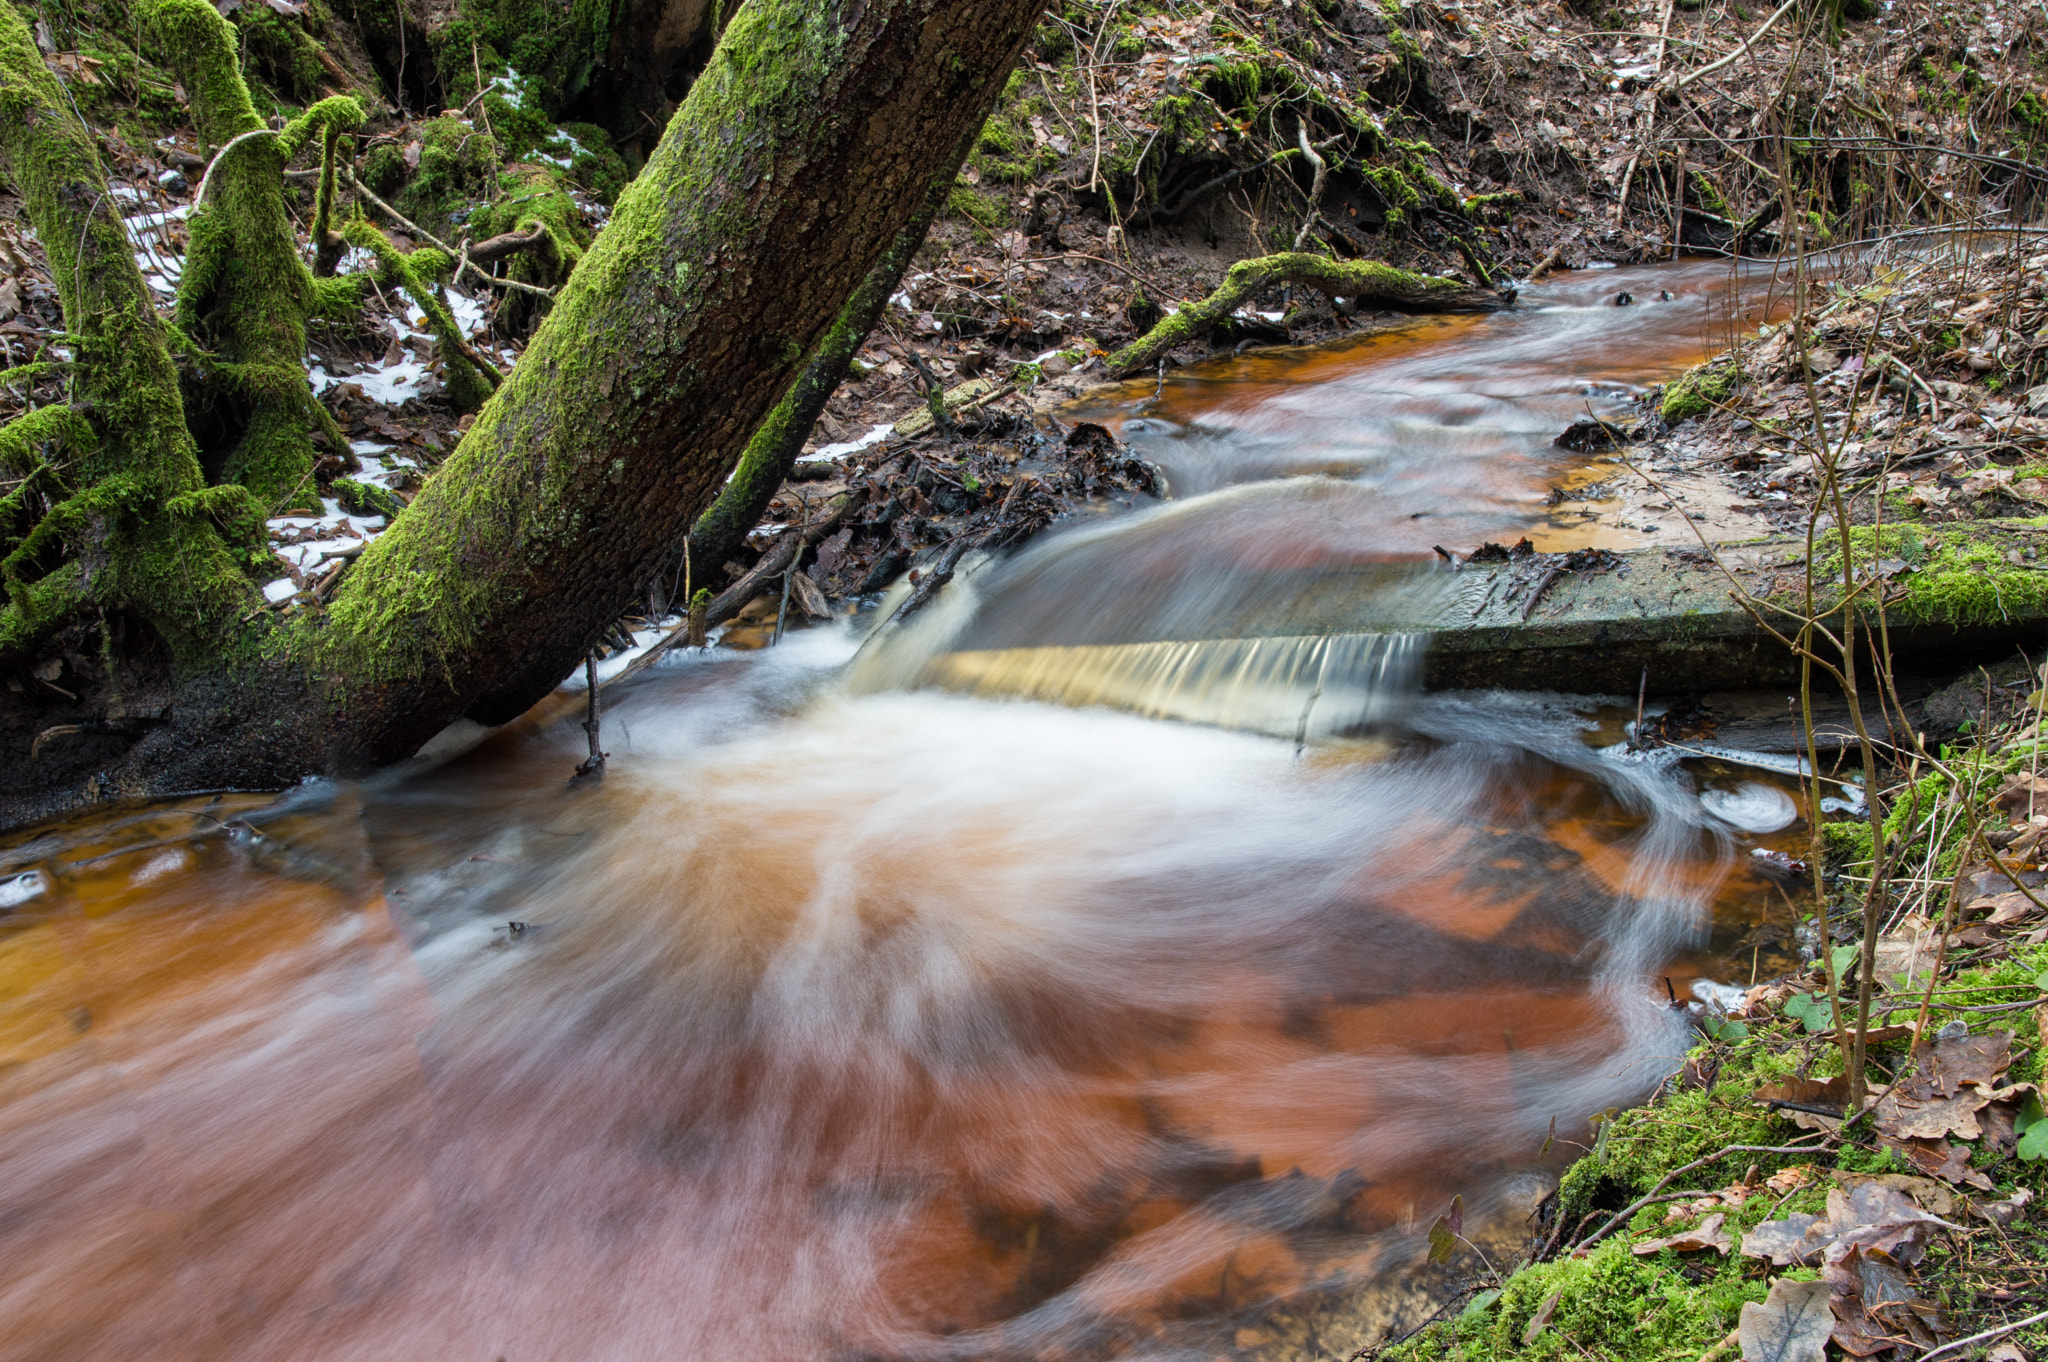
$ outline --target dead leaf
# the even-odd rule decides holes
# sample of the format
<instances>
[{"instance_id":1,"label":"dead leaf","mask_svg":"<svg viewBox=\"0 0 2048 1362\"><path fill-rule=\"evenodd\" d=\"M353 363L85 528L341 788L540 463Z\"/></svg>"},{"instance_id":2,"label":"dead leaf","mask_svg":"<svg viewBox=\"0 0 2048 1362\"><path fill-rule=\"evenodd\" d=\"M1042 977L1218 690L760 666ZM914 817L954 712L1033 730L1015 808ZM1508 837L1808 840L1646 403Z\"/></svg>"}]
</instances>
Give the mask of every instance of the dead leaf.
<instances>
[{"instance_id":1,"label":"dead leaf","mask_svg":"<svg viewBox=\"0 0 2048 1362\"><path fill-rule=\"evenodd\" d=\"M1830 1305L1830 1288L1824 1281L1794 1282L1781 1278L1773 1281L1766 1302L1745 1304L1740 1311L1739 1334L1744 1362L1826 1362L1824 1349L1836 1323Z\"/></svg>"},{"instance_id":2,"label":"dead leaf","mask_svg":"<svg viewBox=\"0 0 2048 1362\"><path fill-rule=\"evenodd\" d=\"M1963 910L1967 913L1987 913L1986 925L1994 926L2004 925L2021 920L2039 911L2025 894L2016 891L1974 901Z\"/></svg>"},{"instance_id":3,"label":"dead leaf","mask_svg":"<svg viewBox=\"0 0 2048 1362\"><path fill-rule=\"evenodd\" d=\"M1970 1209L1980 1217L2001 1228L2008 1227L2020 1219L2024 1208L2033 1200L2033 1193L2025 1188L2018 1188L2008 1197L1992 1201L1979 1201L1972 1203Z\"/></svg>"},{"instance_id":4,"label":"dead leaf","mask_svg":"<svg viewBox=\"0 0 2048 1362\"><path fill-rule=\"evenodd\" d=\"M1925 1211L1942 1218L1953 1218L1958 1210L1956 1194L1948 1187L1931 1178L1900 1174L1867 1174L1836 1172L1831 1175L1844 1187L1852 1187L1867 1182L1876 1183L1892 1188L1909 1196Z\"/></svg>"},{"instance_id":5,"label":"dead leaf","mask_svg":"<svg viewBox=\"0 0 2048 1362\"><path fill-rule=\"evenodd\" d=\"M1950 1038L1937 1036L1931 1046L1916 1047L1914 1055L1941 1096L1953 1096L1965 1084L1978 1084L1992 1088L2011 1062L2010 1047L2015 1033L2009 1030Z\"/></svg>"},{"instance_id":6,"label":"dead leaf","mask_svg":"<svg viewBox=\"0 0 2048 1362\"><path fill-rule=\"evenodd\" d=\"M1723 1227L1726 1217L1726 1212L1718 1212L1707 1217L1696 1227L1660 1239L1637 1242L1631 1250L1636 1256L1645 1256L1667 1249L1683 1252L1693 1252L1712 1249L1727 1257L1735 1248L1734 1242Z\"/></svg>"},{"instance_id":7,"label":"dead leaf","mask_svg":"<svg viewBox=\"0 0 2048 1362\"><path fill-rule=\"evenodd\" d=\"M1775 1193L1784 1194L1813 1181L1816 1169L1810 1164L1797 1164L1780 1170L1765 1179L1765 1186Z\"/></svg>"},{"instance_id":8,"label":"dead leaf","mask_svg":"<svg viewBox=\"0 0 2048 1362\"><path fill-rule=\"evenodd\" d=\"M2029 1362L2028 1355L2016 1343L2006 1341L1993 1346L1986 1356L1986 1362Z\"/></svg>"},{"instance_id":9,"label":"dead leaf","mask_svg":"<svg viewBox=\"0 0 2048 1362\"><path fill-rule=\"evenodd\" d=\"M1791 1078L1759 1087L1754 1094L1756 1100L1771 1103L1784 1103L1802 1106L1826 1106L1839 1115L1847 1100L1847 1078L1838 1076L1829 1079Z\"/></svg>"},{"instance_id":10,"label":"dead leaf","mask_svg":"<svg viewBox=\"0 0 2048 1362\"><path fill-rule=\"evenodd\" d=\"M1744 1256L1766 1258L1779 1265L1837 1262L1853 1248L1878 1248L1906 1263L1916 1262L1936 1230L1959 1227L1923 1211L1896 1188L1874 1180L1847 1189L1835 1188L1828 1193L1826 1217L1795 1214L1778 1221L1766 1221L1745 1235L1741 1245Z\"/></svg>"},{"instance_id":11,"label":"dead leaf","mask_svg":"<svg viewBox=\"0 0 2048 1362\"><path fill-rule=\"evenodd\" d=\"M1876 1108L1877 1127L1881 1134L1901 1139L1938 1139L1952 1134L1965 1139L1976 1139L1982 1132L1976 1113L1989 1103L1991 1097L1983 1089L1971 1087L1953 1097L1919 1100L1903 1095L1896 1089L1885 1095Z\"/></svg>"},{"instance_id":12,"label":"dead leaf","mask_svg":"<svg viewBox=\"0 0 2048 1362\"><path fill-rule=\"evenodd\" d=\"M1441 1264L1448 1261L1457 1244L1458 1237L1462 1231L1462 1197L1455 1195L1449 1211L1434 1222L1429 1232L1428 1240L1429 1244L1428 1261Z\"/></svg>"},{"instance_id":13,"label":"dead leaf","mask_svg":"<svg viewBox=\"0 0 2048 1362\"><path fill-rule=\"evenodd\" d=\"M1940 1334L1946 1332L1946 1321L1936 1305L1922 1296L1904 1266L1880 1249L1853 1248L1840 1261L1823 1268L1822 1278L1833 1291L1831 1306L1837 1320L1833 1333L1834 1340L1853 1355L1867 1356L1886 1351L1907 1340L1923 1351L1938 1343Z\"/></svg>"},{"instance_id":14,"label":"dead leaf","mask_svg":"<svg viewBox=\"0 0 2048 1362\"><path fill-rule=\"evenodd\" d=\"M1561 1288L1552 1293L1542 1304L1523 1333L1522 1343L1525 1348L1532 1345L1550 1321L1563 1294Z\"/></svg>"},{"instance_id":15,"label":"dead leaf","mask_svg":"<svg viewBox=\"0 0 2048 1362\"><path fill-rule=\"evenodd\" d=\"M1881 1144L1899 1153L1924 1174L1958 1185L1966 1184L1985 1191L1993 1190L1989 1178L1970 1166L1971 1149L1967 1146L1953 1146L1946 1140L1897 1139L1880 1135Z\"/></svg>"},{"instance_id":16,"label":"dead leaf","mask_svg":"<svg viewBox=\"0 0 2048 1362\"><path fill-rule=\"evenodd\" d=\"M1777 1265L1788 1266L1805 1262L1819 1253L1818 1247L1809 1241L1808 1232L1816 1225L1822 1223L1821 1217L1803 1213L1794 1213L1781 1220L1762 1222L1744 1235L1740 1247L1743 1255L1767 1260Z\"/></svg>"}]
</instances>

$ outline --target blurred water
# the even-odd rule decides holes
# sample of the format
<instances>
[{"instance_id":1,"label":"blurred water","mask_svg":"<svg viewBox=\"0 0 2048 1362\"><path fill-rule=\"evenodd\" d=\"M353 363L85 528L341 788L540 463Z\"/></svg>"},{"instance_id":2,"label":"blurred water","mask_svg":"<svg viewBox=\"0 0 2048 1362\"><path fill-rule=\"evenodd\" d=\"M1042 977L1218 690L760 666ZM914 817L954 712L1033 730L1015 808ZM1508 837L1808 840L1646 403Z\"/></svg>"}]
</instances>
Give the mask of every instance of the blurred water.
<instances>
[{"instance_id":1,"label":"blurred water","mask_svg":"<svg viewBox=\"0 0 2048 1362\"><path fill-rule=\"evenodd\" d=\"M51 886L0 921L0 1359L1209 1358L1242 1352L1238 1325L1280 1305L1329 1311L1328 1346L1422 1314L1447 1274L1419 1262L1428 1224L1461 1196L1471 1238L1500 1248L1527 1233L1529 1216L1589 1114L1647 1093L1687 1044L1657 976L1698 955L1738 843L1677 768L1602 758L1584 705L1543 697L1414 695L1412 640L1230 639L1303 579L1354 570L1359 590L1416 590L1374 541L1365 482L1244 480L1248 485L1060 536L974 578L860 656L850 626L806 632L763 654L676 656L608 701L604 782L569 789L583 735L539 715L454 761L352 787L183 803L42 830L5 859ZM1495 496L1433 454L1388 483L1452 506ZM1532 374L1568 325L1501 318ZM1140 714L918 688L950 667L960 688L1105 701ZM1393 381L1362 372L1301 399L1361 409ZM1449 390L1472 374L1418 349L1400 364ZM1305 689L1330 706L1290 741ZM1514 425L1488 408L1459 430ZM1662 315L1609 308L1598 326Z\"/></svg>"}]
</instances>

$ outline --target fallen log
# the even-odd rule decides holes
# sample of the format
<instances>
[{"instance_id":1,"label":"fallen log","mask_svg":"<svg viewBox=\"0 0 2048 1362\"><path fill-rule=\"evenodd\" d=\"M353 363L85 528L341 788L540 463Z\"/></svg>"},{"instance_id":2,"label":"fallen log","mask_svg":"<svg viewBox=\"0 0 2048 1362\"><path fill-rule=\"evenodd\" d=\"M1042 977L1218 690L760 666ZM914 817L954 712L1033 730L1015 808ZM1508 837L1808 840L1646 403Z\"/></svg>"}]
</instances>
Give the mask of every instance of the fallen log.
<instances>
[{"instance_id":1,"label":"fallen log","mask_svg":"<svg viewBox=\"0 0 2048 1362\"><path fill-rule=\"evenodd\" d=\"M1369 304L1416 312L1494 311L1510 305L1507 299L1491 291L1453 279L1427 276L1368 261L1338 261L1309 253L1285 252L1238 262L1227 273L1221 286L1205 299L1164 318L1145 335L1108 358L1106 365L1110 378L1126 377L1147 367L1161 355L1227 317L1262 290L1280 284L1302 285Z\"/></svg>"}]
</instances>

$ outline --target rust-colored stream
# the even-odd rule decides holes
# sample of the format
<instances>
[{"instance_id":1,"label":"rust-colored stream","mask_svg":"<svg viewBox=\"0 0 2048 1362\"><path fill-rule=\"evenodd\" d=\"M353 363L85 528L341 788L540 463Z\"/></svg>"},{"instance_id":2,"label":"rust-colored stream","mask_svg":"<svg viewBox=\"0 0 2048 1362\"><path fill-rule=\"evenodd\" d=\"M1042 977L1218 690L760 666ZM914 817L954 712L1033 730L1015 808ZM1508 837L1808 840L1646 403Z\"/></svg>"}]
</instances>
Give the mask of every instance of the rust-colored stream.
<instances>
[{"instance_id":1,"label":"rust-colored stream","mask_svg":"<svg viewBox=\"0 0 2048 1362\"><path fill-rule=\"evenodd\" d=\"M1327 1349L1422 1312L1439 1273L1418 1263L1428 1224L1461 1196L1471 1239L1500 1245L1525 1224L1588 1114L1642 1096L1687 1044L1661 983L1747 973L1742 931L1789 910L1695 793L1733 772L1612 759L1617 714L1541 700L1433 698L1397 733L1314 746L1109 712L917 692L848 695L837 681L855 640L833 628L758 654L677 657L608 704L609 775L595 788L565 787L583 736L570 726L518 725L456 760L358 786L204 800L80 821L19 838L10 863L44 887L0 919L0 1359L790 1359L1216 1357L1260 1349L1276 1312L1317 1312ZM1511 322L1480 319L1300 359L1254 361L1217 381L1240 406L1292 405L1301 424L1375 372L1512 339ZM1399 525L1414 497L1479 524L1532 484L1504 438L1386 476ZM1615 310L1609 358L1568 369L1600 383L1639 377L1645 309ZM1196 419L1192 380L1165 407Z\"/></svg>"}]
</instances>

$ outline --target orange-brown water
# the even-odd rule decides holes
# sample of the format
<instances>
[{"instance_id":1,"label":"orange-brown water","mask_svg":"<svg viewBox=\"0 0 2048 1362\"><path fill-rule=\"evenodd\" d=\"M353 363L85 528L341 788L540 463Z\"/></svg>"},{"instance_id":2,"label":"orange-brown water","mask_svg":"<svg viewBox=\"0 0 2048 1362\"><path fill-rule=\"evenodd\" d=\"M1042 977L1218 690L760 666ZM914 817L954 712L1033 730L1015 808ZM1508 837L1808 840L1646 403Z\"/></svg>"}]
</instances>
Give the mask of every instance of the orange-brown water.
<instances>
[{"instance_id":1,"label":"orange-brown water","mask_svg":"<svg viewBox=\"0 0 2048 1362\"><path fill-rule=\"evenodd\" d=\"M1695 787L1732 775L1603 757L1613 713L1497 697L1424 698L1403 731L1320 747L1115 713L920 692L848 695L837 684L853 640L824 629L746 658L687 657L647 674L608 705L609 775L595 788L565 787L582 735L566 725L521 727L450 763L357 786L207 800L45 829L11 858L48 887L0 919L0 1359L1213 1357L1235 1349L1239 1324L1281 1300L1347 1301L1368 1322L1417 1317L1433 1274L1417 1262L1428 1224L1461 1196L1475 1241L1512 1239L1526 1220L1589 1114L1648 1092L1687 1044L1661 980L1736 979L1735 936L1783 909L1736 835L1702 814ZM1199 597L1204 546L1157 571ZM1379 361L1369 349L1317 382L1355 383ZM1450 331L1488 344L1483 320Z\"/></svg>"}]
</instances>

